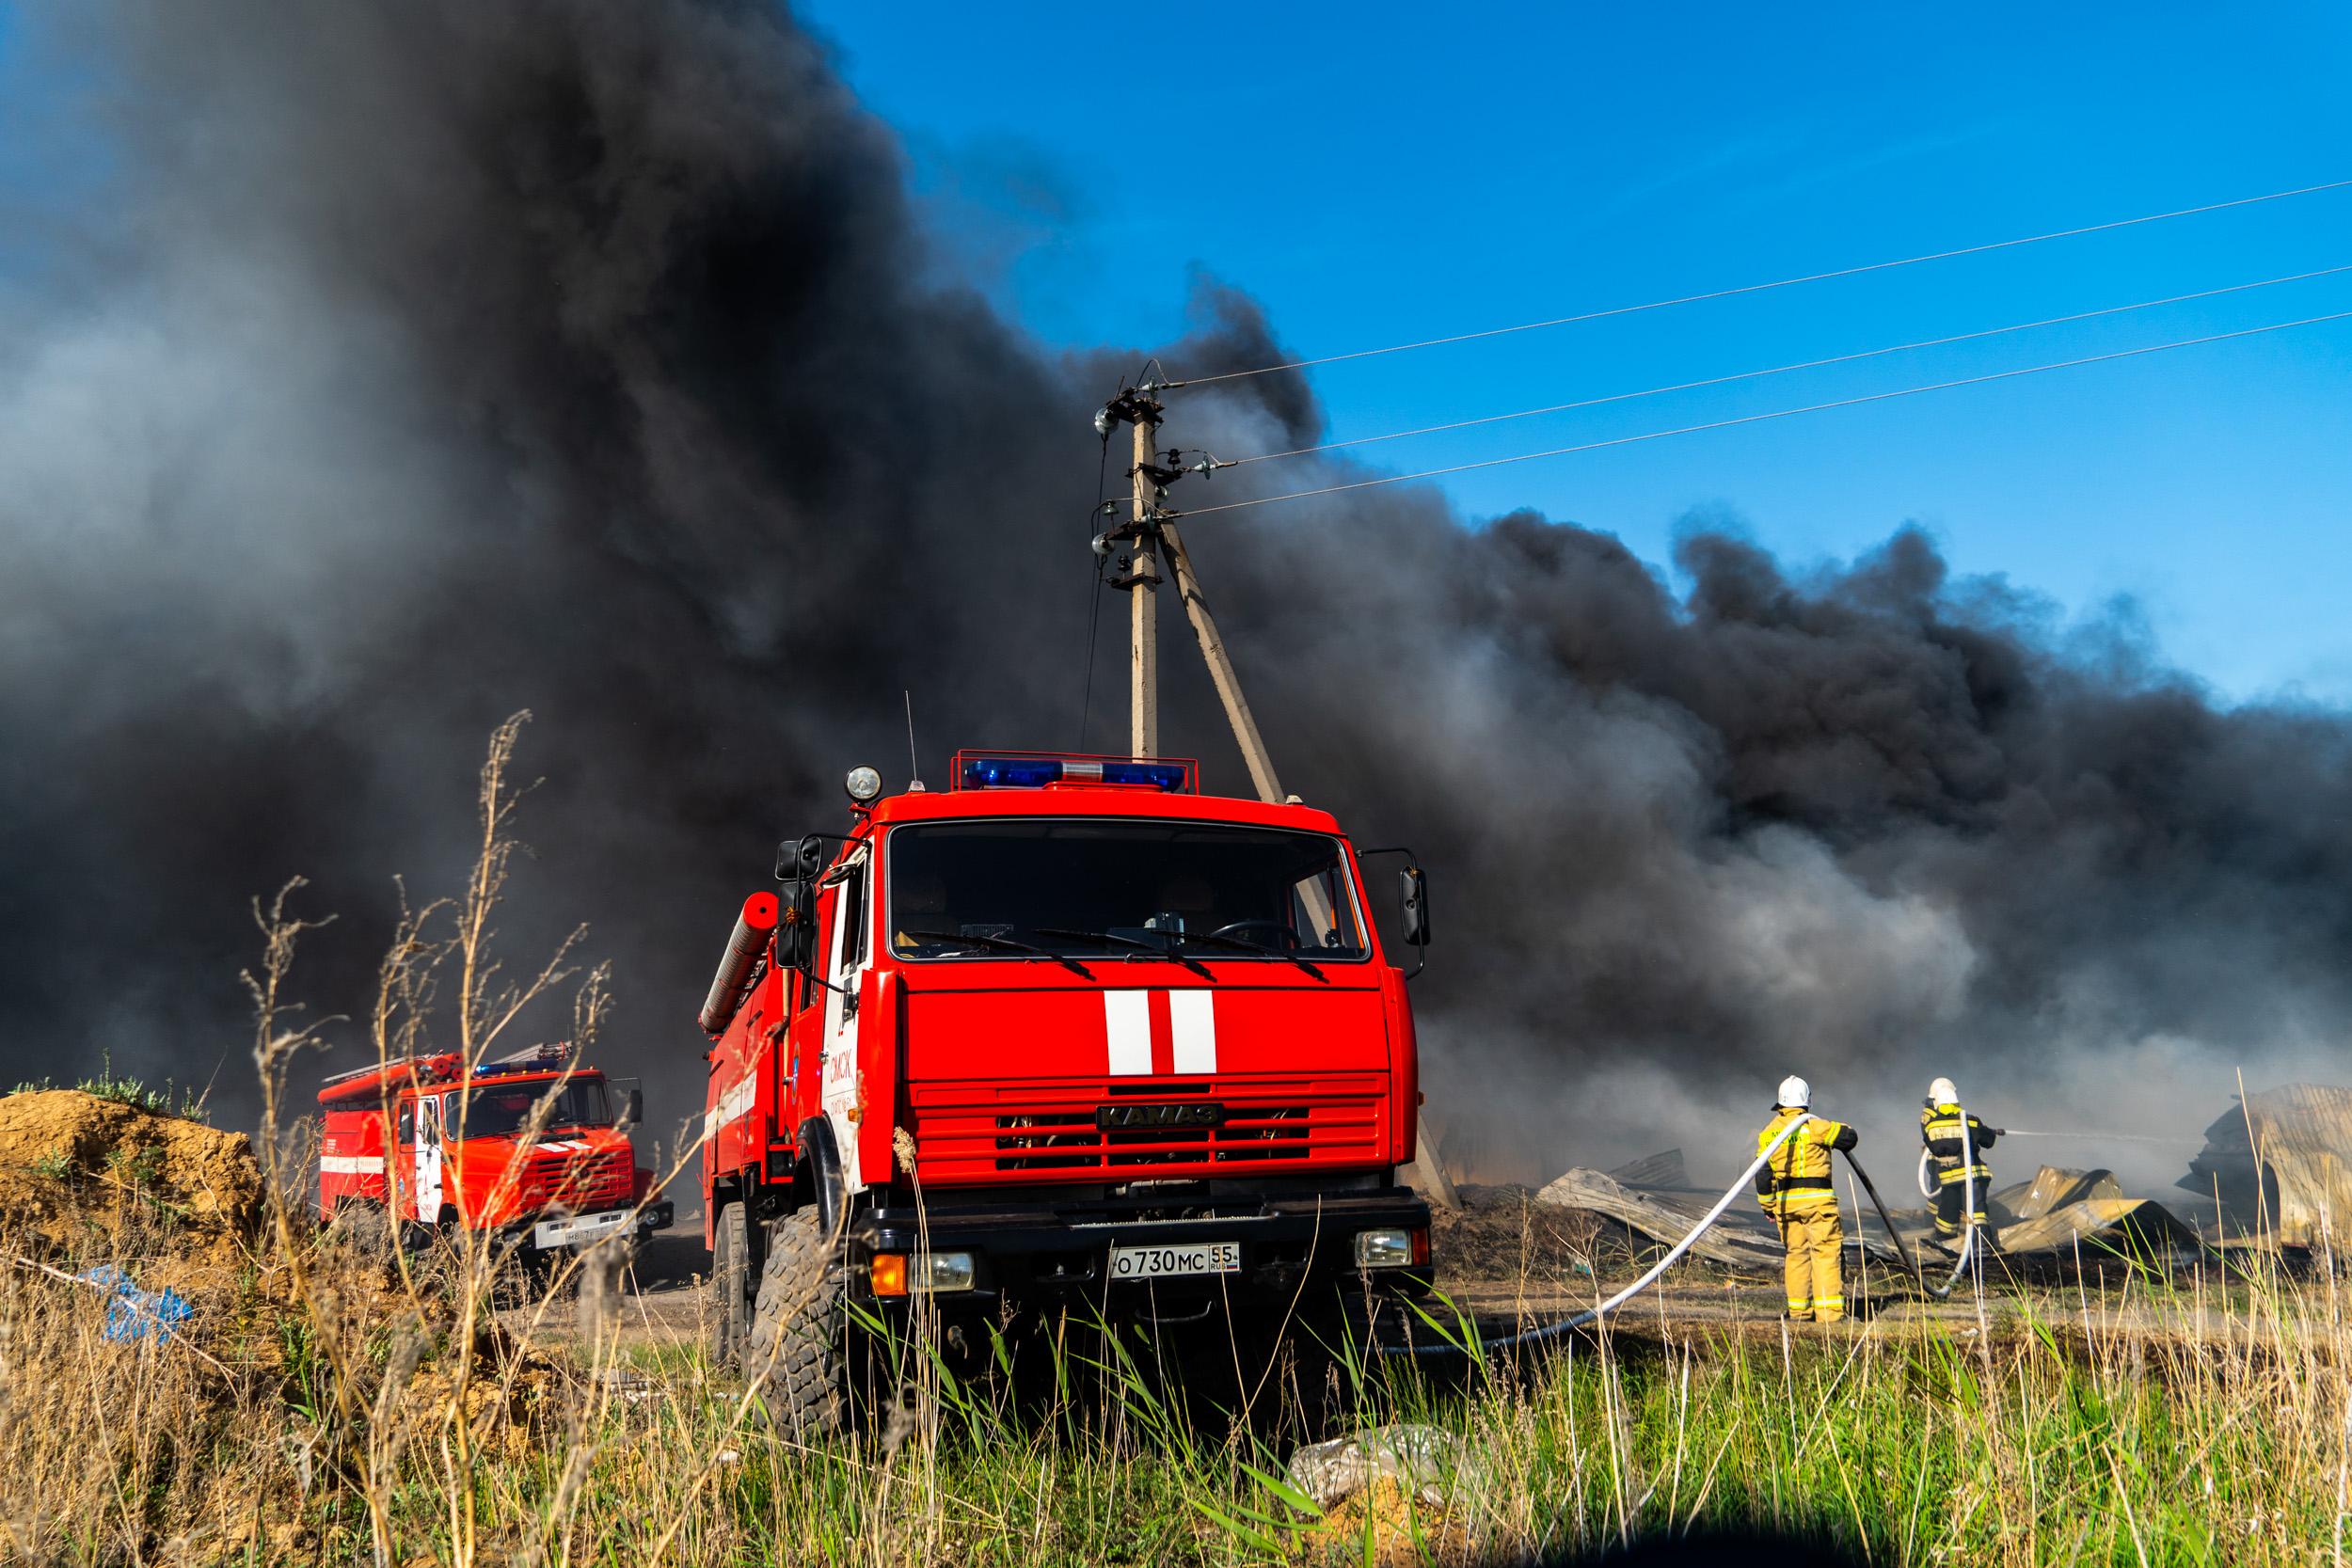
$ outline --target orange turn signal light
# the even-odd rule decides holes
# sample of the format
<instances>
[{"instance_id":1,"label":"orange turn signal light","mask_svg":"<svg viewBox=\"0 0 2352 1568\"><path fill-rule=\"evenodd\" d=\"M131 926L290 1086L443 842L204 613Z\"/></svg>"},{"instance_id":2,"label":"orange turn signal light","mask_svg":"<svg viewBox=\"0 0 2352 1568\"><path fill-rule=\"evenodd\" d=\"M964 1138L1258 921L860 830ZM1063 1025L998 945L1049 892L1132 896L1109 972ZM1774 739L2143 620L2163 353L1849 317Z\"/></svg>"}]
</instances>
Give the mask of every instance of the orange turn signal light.
<instances>
[{"instance_id":1,"label":"orange turn signal light","mask_svg":"<svg viewBox=\"0 0 2352 1568\"><path fill-rule=\"evenodd\" d=\"M872 1293L878 1297L904 1297L908 1292L908 1258L903 1254L876 1254L871 1259L869 1275Z\"/></svg>"}]
</instances>

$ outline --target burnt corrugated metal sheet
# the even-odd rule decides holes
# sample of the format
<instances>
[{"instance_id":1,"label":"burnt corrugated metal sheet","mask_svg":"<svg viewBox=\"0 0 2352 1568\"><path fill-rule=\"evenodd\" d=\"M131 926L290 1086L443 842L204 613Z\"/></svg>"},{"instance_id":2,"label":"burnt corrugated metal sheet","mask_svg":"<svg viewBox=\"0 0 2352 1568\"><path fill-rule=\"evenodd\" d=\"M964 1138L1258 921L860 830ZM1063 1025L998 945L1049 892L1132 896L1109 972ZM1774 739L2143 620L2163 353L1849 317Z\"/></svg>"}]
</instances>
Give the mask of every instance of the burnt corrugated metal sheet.
<instances>
[{"instance_id":1,"label":"burnt corrugated metal sheet","mask_svg":"<svg viewBox=\"0 0 2352 1568\"><path fill-rule=\"evenodd\" d=\"M1609 1170L1605 1174L1624 1186L1638 1188L1684 1189L1690 1185L1683 1151L1676 1147Z\"/></svg>"},{"instance_id":2,"label":"burnt corrugated metal sheet","mask_svg":"<svg viewBox=\"0 0 2352 1568\"><path fill-rule=\"evenodd\" d=\"M2352 1087L2292 1085L2250 1094L2205 1130L2206 1144L2178 1186L2218 1198L2226 1219L2234 1227L2286 1246L2313 1246L2327 1243L2343 1218L2352 1221Z\"/></svg>"},{"instance_id":3,"label":"burnt corrugated metal sheet","mask_svg":"<svg viewBox=\"0 0 2352 1568\"><path fill-rule=\"evenodd\" d=\"M2036 1254L2116 1254L2151 1260L2194 1252L2199 1243L2194 1229L2154 1200L2126 1197L2111 1171L2042 1165L2031 1180L1998 1189L1990 1199L2001 1250L2020 1259Z\"/></svg>"},{"instance_id":4,"label":"burnt corrugated metal sheet","mask_svg":"<svg viewBox=\"0 0 2352 1568\"><path fill-rule=\"evenodd\" d=\"M2125 1195L2110 1171L2104 1169L2083 1170L2042 1165L2032 1180L1995 1190L1991 1198L1993 1216L2002 1226L2041 1219L2066 1206L2087 1200L2122 1200Z\"/></svg>"}]
</instances>

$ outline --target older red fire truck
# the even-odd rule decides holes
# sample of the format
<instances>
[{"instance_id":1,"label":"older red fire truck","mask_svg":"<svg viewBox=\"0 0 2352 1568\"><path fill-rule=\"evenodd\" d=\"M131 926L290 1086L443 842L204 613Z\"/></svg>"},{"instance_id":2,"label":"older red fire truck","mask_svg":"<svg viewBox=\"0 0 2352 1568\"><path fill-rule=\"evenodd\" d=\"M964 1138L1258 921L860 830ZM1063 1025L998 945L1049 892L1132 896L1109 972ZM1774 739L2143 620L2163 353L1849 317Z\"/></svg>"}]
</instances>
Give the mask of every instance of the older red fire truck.
<instances>
[{"instance_id":1,"label":"older red fire truck","mask_svg":"<svg viewBox=\"0 0 2352 1568\"><path fill-rule=\"evenodd\" d=\"M318 1095L323 1117L319 1203L328 1221L381 1212L401 1226L501 1231L532 1251L586 1244L627 1228L641 1238L670 1224L672 1205L648 1201L653 1172L638 1164L628 1128L637 1121L639 1096L631 1090L627 1110L616 1117L605 1074L594 1069L567 1069L571 1048L554 1044L480 1065L469 1075L458 1053L442 1053L363 1069L330 1079Z\"/></svg>"},{"instance_id":2,"label":"older red fire truck","mask_svg":"<svg viewBox=\"0 0 2352 1568\"><path fill-rule=\"evenodd\" d=\"M1427 1285L1427 1207L1393 1177L1414 1155L1418 1088L1407 975L1382 952L1359 872L1359 852L1325 811L1200 795L1197 765L1180 760L994 752L957 754L950 789L883 795L873 768L850 772L850 832L788 842L779 853L780 890L746 899L698 1022L712 1041L703 1165L717 1354L765 1379L771 1410L797 1421L837 1422L851 1410L845 1320L907 1312L919 1298L949 1323L1062 1307L1165 1323L1216 1313L1234 1326L1295 1323L1344 1295L1362 1303ZM1405 942L1428 941L1424 879L1408 856L1401 877Z\"/></svg>"}]
</instances>

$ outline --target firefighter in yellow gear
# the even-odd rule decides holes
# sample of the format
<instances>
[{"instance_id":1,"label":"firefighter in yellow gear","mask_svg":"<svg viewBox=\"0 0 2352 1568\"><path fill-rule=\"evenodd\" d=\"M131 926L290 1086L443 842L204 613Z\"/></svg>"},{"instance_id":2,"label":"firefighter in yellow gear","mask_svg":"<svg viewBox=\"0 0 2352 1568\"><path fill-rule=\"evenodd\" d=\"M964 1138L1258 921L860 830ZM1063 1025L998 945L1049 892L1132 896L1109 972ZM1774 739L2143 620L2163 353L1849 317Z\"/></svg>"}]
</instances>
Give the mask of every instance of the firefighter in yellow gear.
<instances>
[{"instance_id":1,"label":"firefighter in yellow gear","mask_svg":"<svg viewBox=\"0 0 2352 1568\"><path fill-rule=\"evenodd\" d=\"M1932 1081L1921 1113L1921 1136L1937 1179L1934 1221L1939 1239L1959 1240L1970 1226L1988 1227L1992 1170L1984 1155L2003 1130L1987 1126L1959 1104L1956 1087L1950 1078L1939 1077Z\"/></svg>"},{"instance_id":2,"label":"firefighter in yellow gear","mask_svg":"<svg viewBox=\"0 0 2352 1568\"><path fill-rule=\"evenodd\" d=\"M1852 1127L1817 1117L1792 1133L1756 1175L1756 1188L1762 1206L1779 1227L1785 1249L1788 1310L1791 1321L1837 1322L1846 1315L1842 1285L1843 1239L1840 1213L1831 1178L1831 1150L1851 1150L1859 1140ZM1780 1084L1773 1117L1756 1136L1759 1155L1792 1119L1809 1112L1810 1087L1803 1078L1790 1076Z\"/></svg>"}]
</instances>

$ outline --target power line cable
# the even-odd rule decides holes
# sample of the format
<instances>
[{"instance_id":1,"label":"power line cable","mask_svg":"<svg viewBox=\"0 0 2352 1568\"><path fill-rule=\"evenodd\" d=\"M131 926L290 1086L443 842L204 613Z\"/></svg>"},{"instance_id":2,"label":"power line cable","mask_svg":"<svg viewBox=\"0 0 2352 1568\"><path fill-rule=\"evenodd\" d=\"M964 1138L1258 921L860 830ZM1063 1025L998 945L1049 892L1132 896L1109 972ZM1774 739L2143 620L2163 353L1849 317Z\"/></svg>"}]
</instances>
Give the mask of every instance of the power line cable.
<instances>
[{"instance_id":1,"label":"power line cable","mask_svg":"<svg viewBox=\"0 0 2352 1568\"><path fill-rule=\"evenodd\" d=\"M1923 254L1510 325L1167 382L1168 388L1196 386L1476 341L1737 296L2118 230L2351 187L2349 179Z\"/></svg>"},{"instance_id":2,"label":"power line cable","mask_svg":"<svg viewBox=\"0 0 2352 1568\"><path fill-rule=\"evenodd\" d=\"M2260 280L2070 314L1771 367L1372 436L1348 438L1295 449L1219 461L1217 467L1231 467L1465 429L1849 363L1881 356L2117 315L2351 272L2350 263Z\"/></svg>"},{"instance_id":3,"label":"power line cable","mask_svg":"<svg viewBox=\"0 0 2352 1568\"><path fill-rule=\"evenodd\" d=\"M2257 326L1792 407L1554 448L1546 450L1234 501L1181 512L1170 512L1169 515L1192 517L1282 501L1329 495L1581 452L1897 399L1923 393L1988 383L2349 319L2352 309Z\"/></svg>"}]
</instances>

